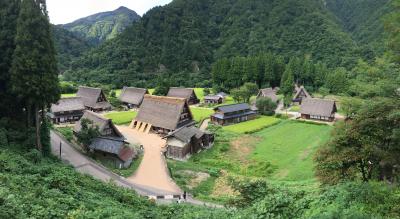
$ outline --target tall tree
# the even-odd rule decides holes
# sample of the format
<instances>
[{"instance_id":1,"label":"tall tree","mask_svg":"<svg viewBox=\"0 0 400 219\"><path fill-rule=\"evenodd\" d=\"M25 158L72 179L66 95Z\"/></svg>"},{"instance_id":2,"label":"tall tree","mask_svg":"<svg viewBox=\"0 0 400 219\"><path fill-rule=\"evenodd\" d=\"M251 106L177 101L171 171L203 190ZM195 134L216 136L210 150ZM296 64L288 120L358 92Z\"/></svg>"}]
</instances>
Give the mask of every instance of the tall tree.
<instances>
[{"instance_id":1,"label":"tall tree","mask_svg":"<svg viewBox=\"0 0 400 219\"><path fill-rule=\"evenodd\" d=\"M45 0L22 0L19 14L17 22L17 32L15 40L16 48L14 52L11 73L11 80L13 91L18 98L23 101L27 112L27 124L31 127L33 117L36 130L36 145L39 150L43 149L40 137L40 109L44 113L44 108L58 100L60 96L57 71L57 65L50 27Z\"/></svg>"},{"instance_id":2,"label":"tall tree","mask_svg":"<svg viewBox=\"0 0 400 219\"><path fill-rule=\"evenodd\" d=\"M315 158L317 163L316 170L316 175L323 183L332 184L345 180L360 179L364 181L375 180L385 180L393 182L400 180L400 175L398 171L400 152L400 105L397 98L382 98L377 101L370 101L359 107L352 119L347 121L337 127L333 136L326 146L319 149Z\"/></svg>"},{"instance_id":3,"label":"tall tree","mask_svg":"<svg viewBox=\"0 0 400 219\"><path fill-rule=\"evenodd\" d=\"M286 105L290 104L290 100L291 100L293 94L294 82L294 78L293 71L291 65L287 65L285 71L282 76L281 80L281 84L280 89L283 95L284 95L285 105Z\"/></svg>"},{"instance_id":4,"label":"tall tree","mask_svg":"<svg viewBox=\"0 0 400 219\"><path fill-rule=\"evenodd\" d=\"M16 34L16 21L17 21L19 6L18 8L19 1L15 0L2 0L0 3L0 69L0 98L1 102L0 107L0 117L6 116L10 116L11 113L15 114L18 110L19 111L17 106L15 106L16 102L11 93L10 84L10 71L12 63L12 55L14 51L15 47L14 39Z\"/></svg>"}]
</instances>

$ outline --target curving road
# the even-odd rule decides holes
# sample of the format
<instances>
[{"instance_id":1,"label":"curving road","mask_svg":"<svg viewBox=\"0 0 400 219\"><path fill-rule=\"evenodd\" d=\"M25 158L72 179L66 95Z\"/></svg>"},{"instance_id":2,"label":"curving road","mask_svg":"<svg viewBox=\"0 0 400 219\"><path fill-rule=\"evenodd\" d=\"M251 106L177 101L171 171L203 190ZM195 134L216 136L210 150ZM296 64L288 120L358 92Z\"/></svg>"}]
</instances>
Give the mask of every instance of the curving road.
<instances>
[{"instance_id":1,"label":"curving road","mask_svg":"<svg viewBox=\"0 0 400 219\"><path fill-rule=\"evenodd\" d=\"M51 137L52 153L59 158L60 154L60 141L61 143L61 160L71 165L79 172L93 176L95 178L105 182L112 182L119 186L126 188L134 189L139 195L155 198L162 196L166 196L171 195L169 191L164 191L164 190L151 187L144 185L139 185L129 181L125 178L111 172L101 165L90 159L81 153L77 150L68 142L54 131L51 131Z\"/></svg>"}]
</instances>

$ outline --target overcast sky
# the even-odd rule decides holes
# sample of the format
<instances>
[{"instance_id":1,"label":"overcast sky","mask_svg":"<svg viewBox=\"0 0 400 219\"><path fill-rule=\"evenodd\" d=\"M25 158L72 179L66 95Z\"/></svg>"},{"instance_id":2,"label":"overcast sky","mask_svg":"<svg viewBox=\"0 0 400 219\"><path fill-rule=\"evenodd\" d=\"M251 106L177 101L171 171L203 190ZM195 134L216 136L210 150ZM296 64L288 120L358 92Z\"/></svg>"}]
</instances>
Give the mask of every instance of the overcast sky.
<instances>
[{"instance_id":1,"label":"overcast sky","mask_svg":"<svg viewBox=\"0 0 400 219\"><path fill-rule=\"evenodd\" d=\"M150 9L156 6L167 4L173 0L47 0L47 7L51 23L56 24L63 24L71 22L80 18L88 16L99 12L110 11L114 10L121 6L124 6L131 9L135 11L140 15L142 15Z\"/></svg>"}]
</instances>

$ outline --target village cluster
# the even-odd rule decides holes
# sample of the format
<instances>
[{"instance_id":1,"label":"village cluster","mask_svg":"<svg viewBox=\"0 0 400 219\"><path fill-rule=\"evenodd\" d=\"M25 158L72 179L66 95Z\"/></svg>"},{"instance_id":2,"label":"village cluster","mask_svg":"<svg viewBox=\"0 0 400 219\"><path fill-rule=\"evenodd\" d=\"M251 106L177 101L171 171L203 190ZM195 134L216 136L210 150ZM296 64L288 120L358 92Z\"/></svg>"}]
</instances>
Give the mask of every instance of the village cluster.
<instances>
[{"instance_id":1,"label":"village cluster","mask_svg":"<svg viewBox=\"0 0 400 219\"><path fill-rule=\"evenodd\" d=\"M195 105L201 103L193 89L187 88L171 88L166 96L160 96L150 95L147 89L128 87L124 87L120 94L119 99L128 110L137 111L137 115L129 125L130 129L144 133L154 133L167 140L164 152L166 157L179 160L183 160L200 151L212 147L215 135L204 128L197 128L189 105ZM113 123L111 119L105 118L101 113L112 110L112 105L108 102L105 94L101 89L81 86L75 97L63 98L51 106L48 116L54 124L75 124L73 131L76 136L82 129L82 121L86 120L98 128L101 135L92 140L88 147L99 159L106 159L114 163L117 168L128 168L132 161L137 155L137 151L130 146L123 135ZM204 104L215 104L214 114L210 116L209 121L216 125L230 125L254 119L258 116L258 110L254 104L241 103L222 105L228 95L222 92L216 94L204 96ZM299 118L304 119L330 122L335 121L336 103L332 100L313 98L303 86L295 86L293 100L293 105L300 105ZM266 88L259 91L257 98L266 97L277 103L279 103L279 98L277 94L280 88ZM283 107L278 104L278 108Z\"/></svg>"}]
</instances>

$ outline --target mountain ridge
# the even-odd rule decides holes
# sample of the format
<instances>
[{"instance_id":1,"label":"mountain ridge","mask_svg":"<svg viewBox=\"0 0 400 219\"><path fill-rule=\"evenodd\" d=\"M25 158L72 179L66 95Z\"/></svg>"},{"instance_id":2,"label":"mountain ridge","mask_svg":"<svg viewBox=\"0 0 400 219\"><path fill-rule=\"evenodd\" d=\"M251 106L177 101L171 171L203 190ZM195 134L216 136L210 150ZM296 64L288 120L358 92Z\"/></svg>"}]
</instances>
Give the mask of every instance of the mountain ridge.
<instances>
[{"instance_id":1,"label":"mountain ridge","mask_svg":"<svg viewBox=\"0 0 400 219\"><path fill-rule=\"evenodd\" d=\"M78 19L70 23L58 25L57 26L61 27L70 31L80 36L86 38L90 41L96 44L102 43L103 41L114 38L120 33L128 26L134 22L140 19L140 16L134 11L126 7L122 6L115 10L97 13L89 16Z\"/></svg>"}]
</instances>

